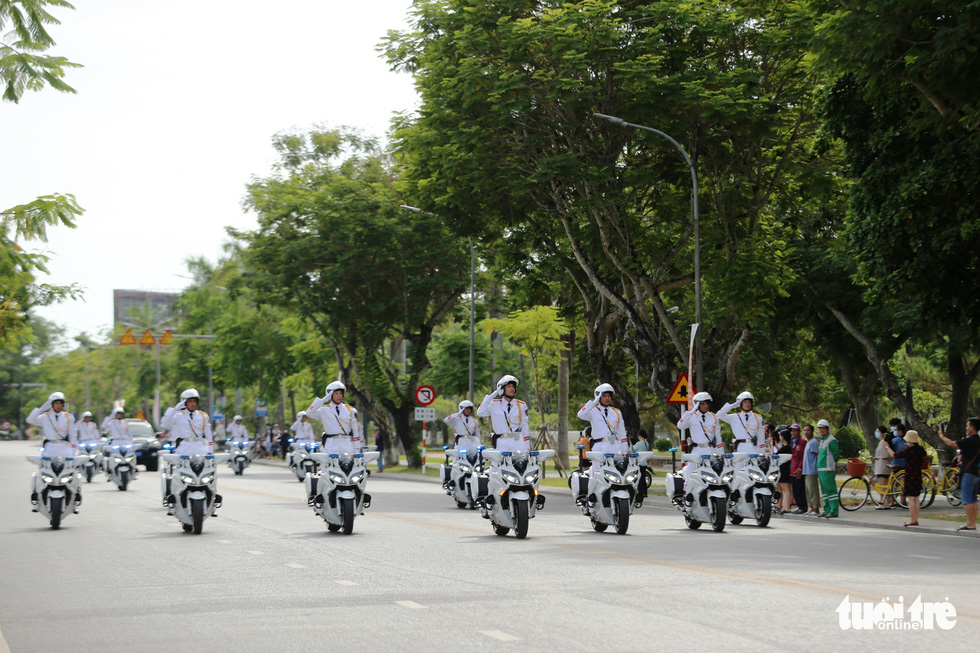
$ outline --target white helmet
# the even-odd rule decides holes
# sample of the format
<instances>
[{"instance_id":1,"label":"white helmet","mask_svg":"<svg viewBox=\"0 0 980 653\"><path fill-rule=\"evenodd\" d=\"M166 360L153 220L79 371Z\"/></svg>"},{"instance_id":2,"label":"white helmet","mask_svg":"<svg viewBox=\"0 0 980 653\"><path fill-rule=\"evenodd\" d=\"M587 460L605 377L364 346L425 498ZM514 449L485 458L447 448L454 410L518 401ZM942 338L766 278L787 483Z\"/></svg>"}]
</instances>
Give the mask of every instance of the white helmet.
<instances>
[{"instance_id":1,"label":"white helmet","mask_svg":"<svg viewBox=\"0 0 980 653\"><path fill-rule=\"evenodd\" d=\"M48 402L52 403L55 401L60 401L64 402L66 401L64 393L58 392L53 392L48 398Z\"/></svg>"},{"instance_id":2,"label":"white helmet","mask_svg":"<svg viewBox=\"0 0 980 653\"><path fill-rule=\"evenodd\" d=\"M346 394L346 386L342 382L338 381L334 381L327 385L325 391L327 396L331 396L334 391L341 390Z\"/></svg>"},{"instance_id":3,"label":"white helmet","mask_svg":"<svg viewBox=\"0 0 980 653\"><path fill-rule=\"evenodd\" d=\"M233 417L233 421L238 422L236 421L240 421L243 419L241 415L236 415Z\"/></svg>"},{"instance_id":4,"label":"white helmet","mask_svg":"<svg viewBox=\"0 0 980 653\"><path fill-rule=\"evenodd\" d=\"M594 389L594 394L596 401L600 398L602 394L607 392L611 393L615 393L614 387L607 383L603 383L598 386Z\"/></svg>"},{"instance_id":5,"label":"white helmet","mask_svg":"<svg viewBox=\"0 0 980 653\"><path fill-rule=\"evenodd\" d=\"M301 419L307 415L306 411L299 411L301 412L297 413L297 418L298 420Z\"/></svg>"},{"instance_id":6,"label":"white helmet","mask_svg":"<svg viewBox=\"0 0 980 653\"><path fill-rule=\"evenodd\" d=\"M87 417L92 417L92 413L90 411L86 411L82 413L81 417L83 420Z\"/></svg>"},{"instance_id":7,"label":"white helmet","mask_svg":"<svg viewBox=\"0 0 980 653\"><path fill-rule=\"evenodd\" d=\"M191 398L201 399L197 390L193 388L186 389L181 395L181 399L185 401Z\"/></svg>"},{"instance_id":8,"label":"white helmet","mask_svg":"<svg viewBox=\"0 0 980 653\"><path fill-rule=\"evenodd\" d=\"M747 391L743 391L736 399L739 404L745 400L751 400L754 404L755 399L751 392Z\"/></svg>"},{"instance_id":9,"label":"white helmet","mask_svg":"<svg viewBox=\"0 0 980 653\"><path fill-rule=\"evenodd\" d=\"M519 380L515 377L511 375L504 375L497 383L497 388L501 389L508 384L513 383L516 389L519 385Z\"/></svg>"},{"instance_id":10,"label":"white helmet","mask_svg":"<svg viewBox=\"0 0 980 653\"><path fill-rule=\"evenodd\" d=\"M458 408L462 411L466 408L474 408L474 404L471 402L467 400L463 400L458 404Z\"/></svg>"},{"instance_id":11,"label":"white helmet","mask_svg":"<svg viewBox=\"0 0 980 653\"><path fill-rule=\"evenodd\" d=\"M693 403L699 403L705 401L712 401L711 395L707 392L700 392L695 394L693 398Z\"/></svg>"},{"instance_id":12,"label":"white helmet","mask_svg":"<svg viewBox=\"0 0 980 653\"><path fill-rule=\"evenodd\" d=\"M822 419L817 422L817 426L818 428L825 427L829 429L831 426L829 422L825 419Z\"/></svg>"},{"instance_id":13,"label":"white helmet","mask_svg":"<svg viewBox=\"0 0 980 653\"><path fill-rule=\"evenodd\" d=\"M124 408L122 406L118 406L114 409L113 413L114 415L120 413L125 414Z\"/></svg>"}]
</instances>

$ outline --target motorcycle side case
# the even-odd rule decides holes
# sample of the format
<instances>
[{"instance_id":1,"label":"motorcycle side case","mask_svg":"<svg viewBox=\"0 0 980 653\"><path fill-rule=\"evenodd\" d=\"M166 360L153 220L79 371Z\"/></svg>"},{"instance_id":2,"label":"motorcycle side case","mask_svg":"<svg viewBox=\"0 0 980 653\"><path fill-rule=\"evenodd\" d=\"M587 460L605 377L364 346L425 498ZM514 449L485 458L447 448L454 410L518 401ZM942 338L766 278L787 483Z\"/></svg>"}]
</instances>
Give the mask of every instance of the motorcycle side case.
<instances>
[{"instance_id":1,"label":"motorcycle side case","mask_svg":"<svg viewBox=\"0 0 980 653\"><path fill-rule=\"evenodd\" d=\"M570 487L575 495L578 496L586 495L588 492L589 479L588 474L579 473L578 471L573 471L570 475Z\"/></svg>"},{"instance_id":2,"label":"motorcycle side case","mask_svg":"<svg viewBox=\"0 0 980 653\"><path fill-rule=\"evenodd\" d=\"M682 474L667 474L665 478L665 483L666 493L668 497L682 492L684 483L684 479Z\"/></svg>"}]
</instances>

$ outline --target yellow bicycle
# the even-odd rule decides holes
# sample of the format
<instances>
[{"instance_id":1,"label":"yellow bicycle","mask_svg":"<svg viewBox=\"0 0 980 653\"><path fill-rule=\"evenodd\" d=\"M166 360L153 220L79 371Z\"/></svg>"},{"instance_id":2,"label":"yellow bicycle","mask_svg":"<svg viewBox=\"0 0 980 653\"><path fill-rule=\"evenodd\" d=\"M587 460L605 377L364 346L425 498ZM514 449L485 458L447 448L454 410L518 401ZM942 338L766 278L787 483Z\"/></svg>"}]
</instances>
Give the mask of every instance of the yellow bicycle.
<instances>
[{"instance_id":1,"label":"yellow bicycle","mask_svg":"<svg viewBox=\"0 0 980 653\"><path fill-rule=\"evenodd\" d=\"M903 507L908 507L903 494L905 482L905 469L893 469L884 485L878 483L878 479L869 472L870 464L870 459L863 459L866 464L864 472L859 476L853 475L842 484L839 489L839 501L841 508L847 511L856 511L870 502L876 505L880 505L889 497L893 497L896 503ZM931 471L922 470L922 477L923 490L920 496L923 499L934 498L936 490Z\"/></svg>"}]
</instances>

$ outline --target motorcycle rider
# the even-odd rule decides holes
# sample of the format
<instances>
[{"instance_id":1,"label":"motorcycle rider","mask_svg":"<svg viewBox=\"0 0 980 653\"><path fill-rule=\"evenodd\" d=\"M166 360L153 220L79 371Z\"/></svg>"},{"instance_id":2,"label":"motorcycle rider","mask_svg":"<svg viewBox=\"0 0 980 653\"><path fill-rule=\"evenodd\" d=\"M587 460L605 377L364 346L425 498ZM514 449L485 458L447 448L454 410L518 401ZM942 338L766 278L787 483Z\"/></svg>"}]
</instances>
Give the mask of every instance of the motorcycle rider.
<instances>
[{"instance_id":1,"label":"motorcycle rider","mask_svg":"<svg viewBox=\"0 0 980 653\"><path fill-rule=\"evenodd\" d=\"M82 421L77 423L77 439L79 444L89 442L98 442L100 439L98 426L93 419L91 411L85 411L82 415Z\"/></svg>"},{"instance_id":2,"label":"motorcycle rider","mask_svg":"<svg viewBox=\"0 0 980 653\"><path fill-rule=\"evenodd\" d=\"M42 450L42 456L49 457L74 457L77 447L77 429L74 416L64 410L66 401L63 392L53 392L42 406L34 408L26 419L27 423L39 427L43 433ZM38 512L37 505L38 498L32 476L31 487L31 502L33 506L32 512ZM75 494L75 513L82 502L80 488L76 482L74 490Z\"/></svg>"},{"instance_id":3,"label":"motorcycle rider","mask_svg":"<svg viewBox=\"0 0 980 653\"><path fill-rule=\"evenodd\" d=\"M124 419L124 410L121 406L117 406L114 412L105 418L102 425L102 429L107 430L107 436L109 439L105 446L104 457L104 470L107 474L106 482L112 482L110 472L111 448L113 444L122 445L132 445L133 441L128 424ZM137 470L133 468L133 477L135 478L138 474Z\"/></svg>"},{"instance_id":4,"label":"motorcycle rider","mask_svg":"<svg viewBox=\"0 0 980 653\"><path fill-rule=\"evenodd\" d=\"M710 411L711 394L704 392L698 392L692 399L694 407L683 414L677 424L677 429L689 429L689 435L695 445L690 454L700 455L719 453L724 453L724 446L721 436L719 419L716 414ZM696 465L690 462L685 464L683 472L685 481L684 486L686 490L691 473Z\"/></svg>"},{"instance_id":5,"label":"motorcycle rider","mask_svg":"<svg viewBox=\"0 0 980 653\"><path fill-rule=\"evenodd\" d=\"M765 440L764 423L762 416L752 410L755 400L751 392L745 391L736 397L736 402L727 403L716 413L717 417L731 426L734 438L737 443L735 452L754 453L759 454L764 453ZM744 461L735 464L736 471L745 465ZM736 413L729 412L738 405L740 412Z\"/></svg>"},{"instance_id":6,"label":"motorcycle rider","mask_svg":"<svg viewBox=\"0 0 980 653\"><path fill-rule=\"evenodd\" d=\"M346 386L339 381L334 381L326 386L324 397L315 399L306 411L306 417L319 420L323 429L321 440L324 453L359 453L360 429L357 420L356 412L352 406L344 402L346 390Z\"/></svg>"},{"instance_id":7,"label":"motorcycle rider","mask_svg":"<svg viewBox=\"0 0 980 653\"><path fill-rule=\"evenodd\" d=\"M491 443L493 448L499 451L526 452L530 451L530 435L527 403L516 398L517 389L519 382L515 376L505 375L498 381L495 392L487 394L477 410L477 417L489 417L491 422Z\"/></svg>"},{"instance_id":8,"label":"motorcycle rider","mask_svg":"<svg viewBox=\"0 0 980 653\"><path fill-rule=\"evenodd\" d=\"M625 424L621 411L611 405L614 389L610 384L604 383L594 388L594 399L587 402L578 412L578 418L589 422L591 426L590 450L599 453L618 453L625 454L629 452L629 445L625 428ZM593 505L597 500L593 492L596 482L595 476L599 470L600 462L592 461L588 492L589 505ZM578 496L576 500L578 506L584 497Z\"/></svg>"},{"instance_id":9,"label":"motorcycle rider","mask_svg":"<svg viewBox=\"0 0 980 653\"><path fill-rule=\"evenodd\" d=\"M174 442L174 454L191 456L213 454L213 446L211 426L209 415L203 411L198 410L200 395L196 389L190 388L181 393L181 402L167 410L161 421L162 426L171 431L171 437ZM176 502L170 491L171 481L168 477L166 485L164 503L169 506ZM167 514L173 514L171 508Z\"/></svg>"},{"instance_id":10,"label":"motorcycle rider","mask_svg":"<svg viewBox=\"0 0 980 653\"><path fill-rule=\"evenodd\" d=\"M293 448L297 448L301 446L315 442L315 439L312 425L307 419L307 415L306 411L300 411L297 415L296 421L290 426L290 430L294 432L295 435L293 444ZM292 452L287 453L287 462L291 467L292 463Z\"/></svg>"},{"instance_id":11,"label":"motorcycle rider","mask_svg":"<svg viewBox=\"0 0 980 653\"><path fill-rule=\"evenodd\" d=\"M247 444L249 440L249 436L247 431L247 427L243 424L243 419L241 415L235 415L232 422L229 426L227 432L229 440L243 442Z\"/></svg>"},{"instance_id":12,"label":"motorcycle rider","mask_svg":"<svg viewBox=\"0 0 980 653\"><path fill-rule=\"evenodd\" d=\"M481 430L478 420L473 416L474 404L467 400L458 403L459 412L445 416L444 420L455 432L455 438L452 448L458 450L465 450L470 454L476 454L476 448L481 444Z\"/></svg>"}]
</instances>

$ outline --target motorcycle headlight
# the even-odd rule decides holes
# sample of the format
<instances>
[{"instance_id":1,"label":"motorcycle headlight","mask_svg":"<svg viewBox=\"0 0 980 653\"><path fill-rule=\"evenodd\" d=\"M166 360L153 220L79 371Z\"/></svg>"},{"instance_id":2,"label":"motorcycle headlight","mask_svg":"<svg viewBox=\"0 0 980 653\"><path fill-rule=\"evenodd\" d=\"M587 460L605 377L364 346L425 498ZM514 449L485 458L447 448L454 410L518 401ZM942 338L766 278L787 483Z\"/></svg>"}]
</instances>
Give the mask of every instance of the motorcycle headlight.
<instances>
[{"instance_id":1,"label":"motorcycle headlight","mask_svg":"<svg viewBox=\"0 0 980 653\"><path fill-rule=\"evenodd\" d=\"M355 474L350 478L350 482L356 484L360 482L364 476L364 475L365 474L362 472Z\"/></svg>"},{"instance_id":2,"label":"motorcycle headlight","mask_svg":"<svg viewBox=\"0 0 980 653\"><path fill-rule=\"evenodd\" d=\"M181 480L184 484L195 484L196 480L192 476L183 473L179 475Z\"/></svg>"},{"instance_id":3,"label":"motorcycle headlight","mask_svg":"<svg viewBox=\"0 0 980 653\"><path fill-rule=\"evenodd\" d=\"M51 476L46 474L42 474L41 476L43 481L46 483L50 483L54 482L54 477Z\"/></svg>"},{"instance_id":4,"label":"motorcycle headlight","mask_svg":"<svg viewBox=\"0 0 980 653\"><path fill-rule=\"evenodd\" d=\"M778 480L779 475L778 471L769 474L768 477L769 482L776 483Z\"/></svg>"},{"instance_id":5,"label":"motorcycle headlight","mask_svg":"<svg viewBox=\"0 0 980 653\"><path fill-rule=\"evenodd\" d=\"M766 476L758 470L750 469L748 472L749 478L754 482L766 482Z\"/></svg>"},{"instance_id":6,"label":"motorcycle headlight","mask_svg":"<svg viewBox=\"0 0 980 653\"><path fill-rule=\"evenodd\" d=\"M121 457L117 456L113 456L113 461L119 463L117 462L122 462L123 459Z\"/></svg>"},{"instance_id":7,"label":"motorcycle headlight","mask_svg":"<svg viewBox=\"0 0 980 653\"><path fill-rule=\"evenodd\" d=\"M330 472L329 475L329 479L335 484L344 484L346 480L345 477L338 473Z\"/></svg>"},{"instance_id":8,"label":"motorcycle headlight","mask_svg":"<svg viewBox=\"0 0 980 653\"><path fill-rule=\"evenodd\" d=\"M73 474L69 474L62 476L60 479L60 483L65 484L69 483L71 482L73 478Z\"/></svg>"},{"instance_id":9,"label":"motorcycle headlight","mask_svg":"<svg viewBox=\"0 0 980 653\"><path fill-rule=\"evenodd\" d=\"M510 471L506 470L502 470L501 474L503 479L509 483L514 484L520 484L521 480L518 475Z\"/></svg>"},{"instance_id":10,"label":"motorcycle headlight","mask_svg":"<svg viewBox=\"0 0 980 653\"><path fill-rule=\"evenodd\" d=\"M622 477L618 473L606 470L604 472L604 476L606 480L612 483L620 483Z\"/></svg>"},{"instance_id":11,"label":"motorcycle headlight","mask_svg":"<svg viewBox=\"0 0 980 653\"><path fill-rule=\"evenodd\" d=\"M526 475L524 479L525 483L532 484L538 481L538 472L536 471Z\"/></svg>"},{"instance_id":12,"label":"motorcycle headlight","mask_svg":"<svg viewBox=\"0 0 980 653\"><path fill-rule=\"evenodd\" d=\"M469 473L473 471L473 469L471 465L467 464L460 464L459 467L460 470L465 473Z\"/></svg>"},{"instance_id":13,"label":"motorcycle headlight","mask_svg":"<svg viewBox=\"0 0 980 653\"><path fill-rule=\"evenodd\" d=\"M634 472L627 474L625 478L626 482L631 484L636 480L638 476L638 472Z\"/></svg>"},{"instance_id":14,"label":"motorcycle headlight","mask_svg":"<svg viewBox=\"0 0 980 653\"><path fill-rule=\"evenodd\" d=\"M705 482L711 484L715 484L720 483L720 479L715 473L703 470L700 473L701 479Z\"/></svg>"},{"instance_id":15,"label":"motorcycle headlight","mask_svg":"<svg viewBox=\"0 0 980 653\"><path fill-rule=\"evenodd\" d=\"M214 477L213 473L205 475L201 479L201 483L203 484L207 484L211 482Z\"/></svg>"},{"instance_id":16,"label":"motorcycle headlight","mask_svg":"<svg viewBox=\"0 0 980 653\"><path fill-rule=\"evenodd\" d=\"M733 478L733 472L727 472L729 473L725 473L722 477L722 481L727 484L731 483L731 482Z\"/></svg>"}]
</instances>

